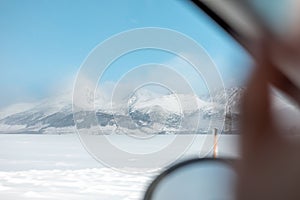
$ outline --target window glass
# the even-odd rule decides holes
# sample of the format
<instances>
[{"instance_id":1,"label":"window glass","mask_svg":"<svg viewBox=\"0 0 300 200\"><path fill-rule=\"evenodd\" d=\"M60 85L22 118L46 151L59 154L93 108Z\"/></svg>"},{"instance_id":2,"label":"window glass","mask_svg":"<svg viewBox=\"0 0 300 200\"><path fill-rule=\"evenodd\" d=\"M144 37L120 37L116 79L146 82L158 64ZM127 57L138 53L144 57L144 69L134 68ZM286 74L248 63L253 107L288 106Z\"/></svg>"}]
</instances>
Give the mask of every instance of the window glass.
<instances>
[{"instance_id":1,"label":"window glass","mask_svg":"<svg viewBox=\"0 0 300 200\"><path fill-rule=\"evenodd\" d=\"M236 140L240 98L244 90L245 82L251 70L252 62L251 57L239 44L204 13L188 1L161 0L61 1L35 1L5 0L0 2L0 99L0 147L1 151L0 168L0 190L2 199L141 199L145 188L157 173L168 165L190 157L212 156L213 133L225 134L219 144L219 156L238 156ZM109 56L115 59L109 60Z\"/></svg>"}]
</instances>

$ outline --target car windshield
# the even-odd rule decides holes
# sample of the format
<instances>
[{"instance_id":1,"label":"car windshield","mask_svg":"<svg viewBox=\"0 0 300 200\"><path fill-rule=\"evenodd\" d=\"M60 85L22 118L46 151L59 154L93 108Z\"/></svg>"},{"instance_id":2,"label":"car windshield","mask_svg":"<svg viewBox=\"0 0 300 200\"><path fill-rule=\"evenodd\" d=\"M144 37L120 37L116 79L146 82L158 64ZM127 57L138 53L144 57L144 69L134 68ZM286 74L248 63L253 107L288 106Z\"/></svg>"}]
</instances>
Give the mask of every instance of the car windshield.
<instances>
[{"instance_id":1,"label":"car windshield","mask_svg":"<svg viewBox=\"0 0 300 200\"><path fill-rule=\"evenodd\" d=\"M251 70L253 61L246 51L229 35L204 13L188 1L176 1L172 0L76 1L67 0L61 1L20 1L1 0L0 5L0 63L1 67L0 80L0 155L0 189L1 199L131 199L141 199L146 188L156 175L166 167L184 159L207 156L221 156L238 157L237 142L240 98L243 93L246 80ZM213 148L216 136L219 140L218 149Z\"/></svg>"}]
</instances>

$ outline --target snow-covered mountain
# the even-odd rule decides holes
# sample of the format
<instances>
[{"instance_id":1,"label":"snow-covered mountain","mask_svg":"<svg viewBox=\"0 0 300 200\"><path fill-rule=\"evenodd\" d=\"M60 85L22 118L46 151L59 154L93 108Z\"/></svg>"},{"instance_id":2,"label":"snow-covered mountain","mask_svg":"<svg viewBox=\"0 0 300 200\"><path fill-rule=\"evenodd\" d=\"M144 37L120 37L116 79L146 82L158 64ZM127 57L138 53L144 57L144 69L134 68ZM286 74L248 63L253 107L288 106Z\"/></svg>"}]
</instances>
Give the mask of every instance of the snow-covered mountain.
<instances>
[{"instance_id":1,"label":"snow-covered mountain","mask_svg":"<svg viewBox=\"0 0 300 200\"><path fill-rule=\"evenodd\" d=\"M55 128L62 129L66 128L70 130L70 127L75 125L74 124L72 112L71 95L66 95L54 98L50 98L37 102L30 104L21 104L24 105L20 111L19 106L14 105L2 110L0 118L0 133L41 133L46 132L46 129L51 128Z\"/></svg>"},{"instance_id":2,"label":"snow-covered mountain","mask_svg":"<svg viewBox=\"0 0 300 200\"><path fill-rule=\"evenodd\" d=\"M183 94L159 94L151 92L138 92L118 103L104 101L103 99L96 99L93 110L78 109L72 110L72 94L47 99L31 104L20 104L11 106L0 111L0 133L45 133L49 134L66 133L74 133L75 127L79 129L92 129L98 126L103 130L109 133L113 131L119 133L143 133L147 134L152 133L186 133L193 132L206 133L209 129L208 125L214 124L214 122L223 122L226 117L225 124L232 126L226 129L231 129L236 122L237 117L231 117L238 114L238 107L242 90L241 88L233 88L225 91L229 94L225 95L227 99L224 103L224 92L220 91L213 94L214 102L207 98L200 99L197 95Z\"/></svg>"}]
</instances>

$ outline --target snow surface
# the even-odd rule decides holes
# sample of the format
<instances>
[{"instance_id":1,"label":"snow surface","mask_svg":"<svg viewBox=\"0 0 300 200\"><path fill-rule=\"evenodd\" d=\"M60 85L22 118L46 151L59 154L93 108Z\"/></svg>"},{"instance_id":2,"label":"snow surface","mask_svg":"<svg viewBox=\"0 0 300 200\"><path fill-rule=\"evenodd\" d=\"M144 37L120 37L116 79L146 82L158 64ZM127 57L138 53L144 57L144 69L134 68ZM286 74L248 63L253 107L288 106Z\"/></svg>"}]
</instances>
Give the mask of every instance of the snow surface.
<instances>
[{"instance_id":1,"label":"snow surface","mask_svg":"<svg viewBox=\"0 0 300 200\"><path fill-rule=\"evenodd\" d=\"M0 137L0 192L1 200L35 200L33 199L46 200L86 200L84 199L93 200L133 200L142 199L146 188L161 169L156 172L151 172L140 174L131 174L113 170L95 161L83 148L76 135L30 135L26 134L12 135L2 134ZM238 153L237 144L237 136L227 135L220 137L219 156L225 156L236 157ZM199 143L195 143L189 154L181 159L186 159L194 154L199 154ZM130 143L123 137L116 136L123 142L123 146L129 146L131 147L135 144ZM166 134L159 137L171 137Z\"/></svg>"},{"instance_id":2,"label":"snow surface","mask_svg":"<svg viewBox=\"0 0 300 200\"><path fill-rule=\"evenodd\" d=\"M69 200L85 200L83 199L94 200L98 199L105 200L129 200L141 199L146 185L150 182L151 178L146 176L130 175L122 174L107 168L89 168L91 169L67 170L35 170L12 172L0 172L0 194L2 200L11 200L16 199L20 200L24 199L45 199L62 200L60 199Z\"/></svg>"}]
</instances>

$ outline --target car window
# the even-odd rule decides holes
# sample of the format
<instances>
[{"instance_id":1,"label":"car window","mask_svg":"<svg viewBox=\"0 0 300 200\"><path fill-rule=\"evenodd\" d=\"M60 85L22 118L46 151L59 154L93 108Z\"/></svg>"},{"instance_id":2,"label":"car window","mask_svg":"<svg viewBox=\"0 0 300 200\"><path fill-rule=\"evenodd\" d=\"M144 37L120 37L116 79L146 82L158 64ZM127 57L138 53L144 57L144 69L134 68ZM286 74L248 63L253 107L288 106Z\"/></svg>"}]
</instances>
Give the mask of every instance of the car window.
<instances>
[{"instance_id":1,"label":"car window","mask_svg":"<svg viewBox=\"0 0 300 200\"><path fill-rule=\"evenodd\" d=\"M140 199L146 187L156 174L168 166L191 157L213 156L214 132L219 136L218 156L238 157L237 142L240 99L244 91L247 78L251 72L253 61L246 51L229 35L204 13L188 1L159 0L91 1L0 1L0 63L1 67L0 80L1 99L0 108L0 191L2 199Z\"/></svg>"}]
</instances>

